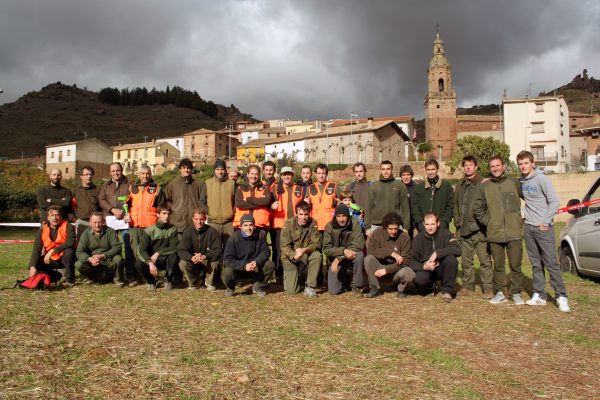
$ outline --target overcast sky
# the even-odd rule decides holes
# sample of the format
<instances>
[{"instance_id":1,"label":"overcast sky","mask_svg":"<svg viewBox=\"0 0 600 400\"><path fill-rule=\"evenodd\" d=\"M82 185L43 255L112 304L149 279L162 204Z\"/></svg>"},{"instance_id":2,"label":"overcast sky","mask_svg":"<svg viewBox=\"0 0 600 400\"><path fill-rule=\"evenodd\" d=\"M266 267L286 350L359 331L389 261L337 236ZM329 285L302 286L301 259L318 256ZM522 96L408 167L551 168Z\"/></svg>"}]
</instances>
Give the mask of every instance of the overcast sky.
<instances>
[{"instance_id":1,"label":"overcast sky","mask_svg":"<svg viewBox=\"0 0 600 400\"><path fill-rule=\"evenodd\" d=\"M426 70L431 54L437 23L452 69L459 106L498 103L505 88L509 96L523 96L532 83L531 94L548 91L568 82L586 67L590 76L600 78L600 1L498 0L409 1L287 0L244 1L114 0L1 0L0 5L0 89L0 103L11 102L29 91L38 90L46 84L59 81L95 90L108 86L120 88L142 86L164 89L168 84L198 91L203 98L227 105L232 104L260 119L277 118L310 119L348 118L352 110L361 117L400 115L423 116L423 101L426 90Z\"/></svg>"}]
</instances>

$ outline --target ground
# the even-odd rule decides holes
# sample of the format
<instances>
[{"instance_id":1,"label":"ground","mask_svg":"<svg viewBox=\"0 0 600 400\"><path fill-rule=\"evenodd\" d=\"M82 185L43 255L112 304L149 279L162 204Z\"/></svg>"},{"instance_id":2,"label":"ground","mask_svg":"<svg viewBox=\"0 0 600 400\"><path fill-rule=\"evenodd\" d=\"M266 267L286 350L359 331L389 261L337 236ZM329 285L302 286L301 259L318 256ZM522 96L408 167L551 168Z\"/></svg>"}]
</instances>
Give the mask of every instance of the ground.
<instances>
[{"instance_id":1,"label":"ground","mask_svg":"<svg viewBox=\"0 0 600 400\"><path fill-rule=\"evenodd\" d=\"M76 286L72 288L37 292L17 289L0 291L0 398L87 398L264 399L526 399L537 398L584 399L599 398L600 316L600 283L567 274L566 278L572 312L564 315L551 303L544 307L515 306L510 303L494 306L477 296L459 297L449 305L437 297L399 299L391 292L375 299L355 298L349 293L336 297L324 294L314 301L301 295L287 296L278 289L264 298L243 294L228 298L220 292L178 290L148 295L144 287L119 289L111 285ZM0 244L0 286L8 286L24 276L31 246ZM528 278L525 291L531 292L531 282ZM526 276L531 277L530 267L525 265Z\"/></svg>"}]
</instances>

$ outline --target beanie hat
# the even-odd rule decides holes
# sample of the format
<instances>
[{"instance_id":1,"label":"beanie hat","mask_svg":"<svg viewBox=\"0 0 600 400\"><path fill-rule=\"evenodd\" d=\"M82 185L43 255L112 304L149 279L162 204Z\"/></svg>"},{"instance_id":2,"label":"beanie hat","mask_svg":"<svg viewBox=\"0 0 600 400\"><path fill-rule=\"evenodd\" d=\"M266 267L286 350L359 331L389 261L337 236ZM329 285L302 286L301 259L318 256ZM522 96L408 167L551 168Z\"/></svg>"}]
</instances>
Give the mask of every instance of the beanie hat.
<instances>
[{"instance_id":1,"label":"beanie hat","mask_svg":"<svg viewBox=\"0 0 600 400\"><path fill-rule=\"evenodd\" d=\"M250 222L254 224L256 222L251 214L245 214L241 217L240 222L240 224L244 224L246 222Z\"/></svg>"},{"instance_id":2,"label":"beanie hat","mask_svg":"<svg viewBox=\"0 0 600 400\"><path fill-rule=\"evenodd\" d=\"M347 206L345 204L341 203L342 204L338 204L335 209L335 214L333 215L350 215L349 210Z\"/></svg>"},{"instance_id":3,"label":"beanie hat","mask_svg":"<svg viewBox=\"0 0 600 400\"><path fill-rule=\"evenodd\" d=\"M226 168L226 164L224 160L219 159L215 161L214 168Z\"/></svg>"}]
</instances>

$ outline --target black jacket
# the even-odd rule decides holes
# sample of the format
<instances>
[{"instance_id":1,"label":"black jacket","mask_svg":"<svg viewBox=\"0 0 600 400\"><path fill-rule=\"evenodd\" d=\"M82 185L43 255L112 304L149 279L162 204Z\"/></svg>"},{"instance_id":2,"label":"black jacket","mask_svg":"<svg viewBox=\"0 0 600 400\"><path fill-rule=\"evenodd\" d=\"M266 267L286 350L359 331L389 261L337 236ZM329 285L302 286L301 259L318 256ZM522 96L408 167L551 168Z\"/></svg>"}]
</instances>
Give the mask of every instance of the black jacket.
<instances>
[{"instance_id":1,"label":"black jacket","mask_svg":"<svg viewBox=\"0 0 600 400\"><path fill-rule=\"evenodd\" d=\"M226 244L223 255L223 260L224 266L232 268L239 271L244 271L246 264L255 260L258 266L263 266L265 262L269 259L271 253L266 240L266 232L256 229L250 237L243 237L241 230L237 230L229 239Z\"/></svg>"},{"instance_id":2,"label":"black jacket","mask_svg":"<svg viewBox=\"0 0 600 400\"><path fill-rule=\"evenodd\" d=\"M205 254L209 263L220 259L222 251L221 248L221 239L217 230L205 224L199 231L193 225L184 230L183 234L178 246L178 255L180 259L190 262L192 257L197 253Z\"/></svg>"},{"instance_id":3,"label":"black jacket","mask_svg":"<svg viewBox=\"0 0 600 400\"><path fill-rule=\"evenodd\" d=\"M436 252L438 261L449 255L457 257L461 255L460 247L457 241L447 229L440 227L438 231L431 237L424 232L415 237L412 243L412 260L409 266L416 271L422 270L423 264L427 261L434 251Z\"/></svg>"}]
</instances>

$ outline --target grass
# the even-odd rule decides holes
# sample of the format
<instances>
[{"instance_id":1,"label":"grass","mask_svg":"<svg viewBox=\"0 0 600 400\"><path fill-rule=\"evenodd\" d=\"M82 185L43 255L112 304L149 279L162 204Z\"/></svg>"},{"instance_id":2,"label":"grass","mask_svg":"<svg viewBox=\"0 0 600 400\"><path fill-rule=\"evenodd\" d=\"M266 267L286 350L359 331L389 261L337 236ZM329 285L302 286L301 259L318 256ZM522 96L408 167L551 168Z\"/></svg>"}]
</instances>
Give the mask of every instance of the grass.
<instances>
[{"instance_id":1,"label":"grass","mask_svg":"<svg viewBox=\"0 0 600 400\"><path fill-rule=\"evenodd\" d=\"M597 361L600 356L599 308L600 286L593 281L573 276L566 280L573 312L563 315L552 305L537 308L507 304L492 306L478 296L459 298L449 305L434 297L412 297L400 301L391 292L375 299L360 299L347 294L335 297L324 294L313 301L300 295L288 296L275 286L264 300L246 294L227 299L222 292L176 290L148 295L143 287L118 289L110 285L77 286L71 289L36 292L15 289L0 291L0 398L74 398L97 399L145 398L172 399L370 399L460 399L553 398L588 399L597 397L597 383L600 378ZM25 276L31 245L0 245L0 286L6 286ZM524 258L524 272L530 279L531 269Z\"/></svg>"}]
</instances>

